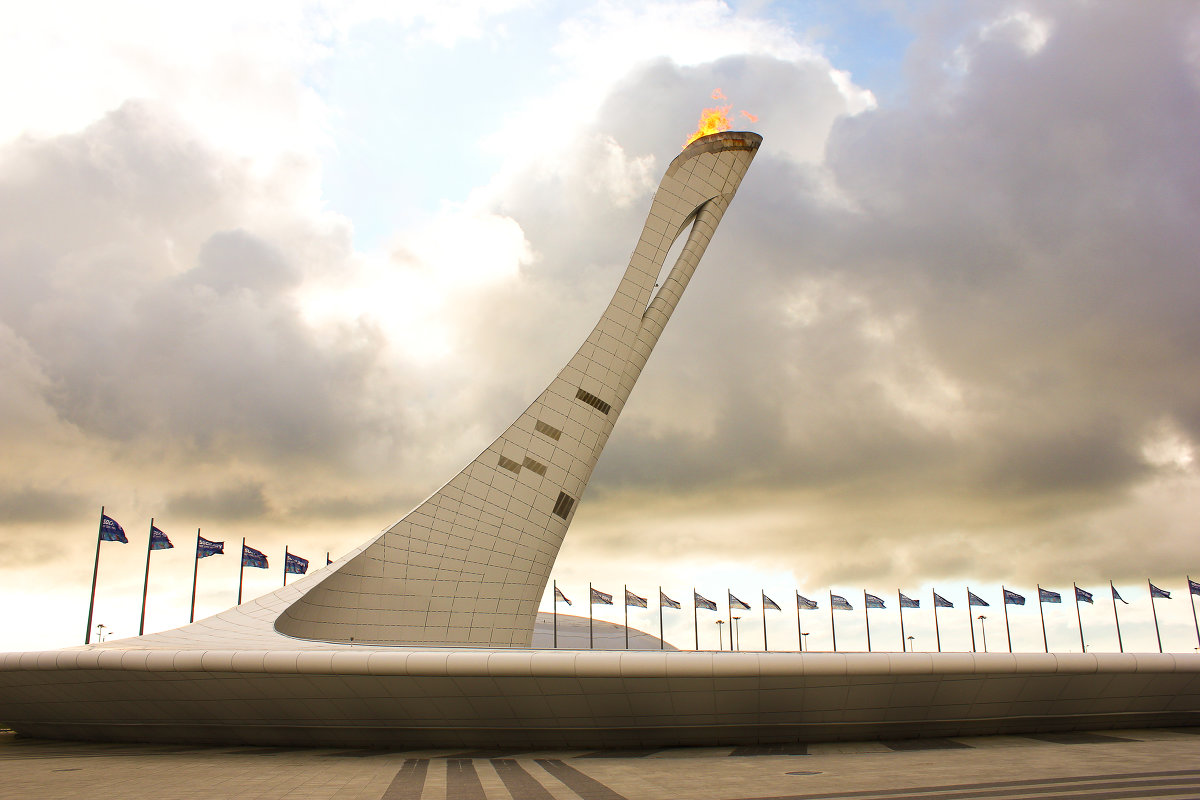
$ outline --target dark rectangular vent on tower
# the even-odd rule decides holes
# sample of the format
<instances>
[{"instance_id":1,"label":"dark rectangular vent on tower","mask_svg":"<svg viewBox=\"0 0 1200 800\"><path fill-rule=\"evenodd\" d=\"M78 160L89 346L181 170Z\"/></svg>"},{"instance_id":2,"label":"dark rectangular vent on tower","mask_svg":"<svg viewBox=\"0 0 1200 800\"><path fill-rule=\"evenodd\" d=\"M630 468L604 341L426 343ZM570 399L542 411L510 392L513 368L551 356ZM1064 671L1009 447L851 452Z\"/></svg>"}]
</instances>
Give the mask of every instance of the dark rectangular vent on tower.
<instances>
[{"instance_id":1,"label":"dark rectangular vent on tower","mask_svg":"<svg viewBox=\"0 0 1200 800\"><path fill-rule=\"evenodd\" d=\"M553 510L553 513L564 519L568 518L576 500L561 490Z\"/></svg>"},{"instance_id":2,"label":"dark rectangular vent on tower","mask_svg":"<svg viewBox=\"0 0 1200 800\"><path fill-rule=\"evenodd\" d=\"M513 472L519 474L521 469L521 465L514 461L503 456L500 456L498 462L500 466Z\"/></svg>"},{"instance_id":3,"label":"dark rectangular vent on tower","mask_svg":"<svg viewBox=\"0 0 1200 800\"><path fill-rule=\"evenodd\" d=\"M535 430L557 441L561 438L562 431L539 420L535 421Z\"/></svg>"},{"instance_id":4,"label":"dark rectangular vent on tower","mask_svg":"<svg viewBox=\"0 0 1200 800\"><path fill-rule=\"evenodd\" d=\"M611 406L596 396L580 388L577 391L577 399L581 400L587 404L592 406L606 415L610 412Z\"/></svg>"},{"instance_id":5,"label":"dark rectangular vent on tower","mask_svg":"<svg viewBox=\"0 0 1200 800\"><path fill-rule=\"evenodd\" d=\"M546 475L547 470L547 466L527 456L523 460L523 466L543 477Z\"/></svg>"}]
</instances>

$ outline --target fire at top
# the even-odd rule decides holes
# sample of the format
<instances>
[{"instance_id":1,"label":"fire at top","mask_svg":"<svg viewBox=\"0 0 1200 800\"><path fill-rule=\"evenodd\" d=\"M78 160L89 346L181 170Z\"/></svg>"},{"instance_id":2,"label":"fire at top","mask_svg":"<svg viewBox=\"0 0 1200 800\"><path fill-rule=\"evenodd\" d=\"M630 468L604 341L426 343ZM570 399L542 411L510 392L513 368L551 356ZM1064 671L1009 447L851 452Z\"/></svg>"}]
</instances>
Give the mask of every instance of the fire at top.
<instances>
[{"instance_id":1,"label":"fire at top","mask_svg":"<svg viewBox=\"0 0 1200 800\"><path fill-rule=\"evenodd\" d=\"M715 133L729 130L733 125L728 115L732 108L732 103L727 105L705 108L702 112L696 131L690 135L683 145L684 148L700 137ZM720 88L716 88L710 97L715 100L723 100L727 99ZM738 113L752 123L757 122L758 118L743 109Z\"/></svg>"}]
</instances>

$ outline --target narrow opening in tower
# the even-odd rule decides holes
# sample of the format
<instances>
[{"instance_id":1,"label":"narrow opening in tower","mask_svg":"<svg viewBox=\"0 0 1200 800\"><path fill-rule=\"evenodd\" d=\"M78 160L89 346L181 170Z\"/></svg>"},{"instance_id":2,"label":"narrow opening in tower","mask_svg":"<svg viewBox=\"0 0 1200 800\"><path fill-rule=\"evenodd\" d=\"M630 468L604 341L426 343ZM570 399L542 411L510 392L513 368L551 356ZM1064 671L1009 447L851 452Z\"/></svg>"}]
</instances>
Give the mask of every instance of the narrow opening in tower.
<instances>
[{"instance_id":1,"label":"narrow opening in tower","mask_svg":"<svg viewBox=\"0 0 1200 800\"><path fill-rule=\"evenodd\" d=\"M698 208L686 220L667 253L664 259L646 307L648 307L658 295L676 263L681 255L692 231L698 212Z\"/></svg>"}]
</instances>

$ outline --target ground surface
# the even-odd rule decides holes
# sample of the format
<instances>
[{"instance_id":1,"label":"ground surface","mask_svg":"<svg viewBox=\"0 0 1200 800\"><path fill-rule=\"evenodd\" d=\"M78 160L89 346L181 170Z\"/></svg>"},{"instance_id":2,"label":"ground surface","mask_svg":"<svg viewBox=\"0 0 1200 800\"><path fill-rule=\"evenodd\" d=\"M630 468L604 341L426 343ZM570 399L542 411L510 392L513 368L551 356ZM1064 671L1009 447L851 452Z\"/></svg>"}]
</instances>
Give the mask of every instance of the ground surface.
<instances>
[{"instance_id":1,"label":"ground surface","mask_svg":"<svg viewBox=\"0 0 1200 800\"><path fill-rule=\"evenodd\" d=\"M600 752L392 751L71 743L22 738L0 731L0 798L113 800L221 798L312 800L327 798L373 800L689 800L802 799L873 800L993 798L997 800L1080 798L1200 798L1200 728L1079 733L747 748L715 748Z\"/></svg>"}]
</instances>

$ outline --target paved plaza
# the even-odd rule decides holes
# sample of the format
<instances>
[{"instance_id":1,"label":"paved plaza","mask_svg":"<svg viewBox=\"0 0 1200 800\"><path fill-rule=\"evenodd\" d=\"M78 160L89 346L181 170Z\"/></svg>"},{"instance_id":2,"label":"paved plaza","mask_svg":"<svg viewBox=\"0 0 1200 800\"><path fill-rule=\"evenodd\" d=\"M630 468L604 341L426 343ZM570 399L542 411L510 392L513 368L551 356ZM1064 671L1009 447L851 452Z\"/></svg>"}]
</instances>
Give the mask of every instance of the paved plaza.
<instances>
[{"instance_id":1,"label":"paved plaza","mask_svg":"<svg viewBox=\"0 0 1200 800\"><path fill-rule=\"evenodd\" d=\"M1200 727L876 742L630 751L508 752L496 751L393 751L76 743L21 738L10 732L0 732L0 798L117 800L223 798L255 800L491 800L495 798L526 800L779 800L867 800L1011 798L1200 798Z\"/></svg>"}]
</instances>

